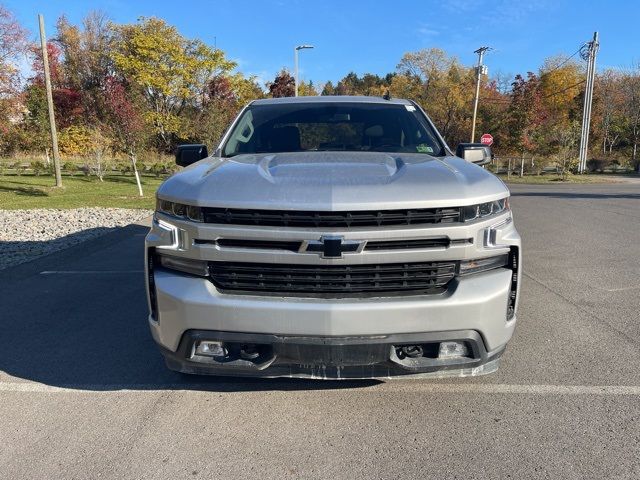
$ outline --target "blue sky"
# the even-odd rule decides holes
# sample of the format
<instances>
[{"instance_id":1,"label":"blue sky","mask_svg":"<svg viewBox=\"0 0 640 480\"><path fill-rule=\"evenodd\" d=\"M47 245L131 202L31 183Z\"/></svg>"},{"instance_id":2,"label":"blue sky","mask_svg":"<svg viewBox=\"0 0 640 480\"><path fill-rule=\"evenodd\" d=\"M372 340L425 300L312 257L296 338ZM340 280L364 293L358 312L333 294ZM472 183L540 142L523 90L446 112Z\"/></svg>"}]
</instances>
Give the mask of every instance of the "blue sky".
<instances>
[{"instance_id":1,"label":"blue sky","mask_svg":"<svg viewBox=\"0 0 640 480\"><path fill-rule=\"evenodd\" d=\"M456 56L466 65L475 62L474 50L484 44L496 49L485 58L491 74L499 73L511 75L537 69L546 57L557 54L571 54L598 29L601 41L597 67L625 69L640 61L640 36L638 32L640 1L587 1L569 0L495 1L443 0L439 1L397 0L393 2L320 0L314 2L302 0L171 0L70 0L64 1L0 0L37 38L37 12L45 15L47 35L53 35L56 17L65 14L75 24L90 10L102 10L118 23L134 22L139 16L158 16L175 25L186 37L197 37L224 50L228 57L238 62L240 71L258 76L262 80L270 80L283 66L293 70L293 46L303 43L313 44L317 48L300 53L301 78L321 84L328 80L336 81L350 71L383 74L394 70L403 53L430 47L439 47Z\"/></svg>"}]
</instances>

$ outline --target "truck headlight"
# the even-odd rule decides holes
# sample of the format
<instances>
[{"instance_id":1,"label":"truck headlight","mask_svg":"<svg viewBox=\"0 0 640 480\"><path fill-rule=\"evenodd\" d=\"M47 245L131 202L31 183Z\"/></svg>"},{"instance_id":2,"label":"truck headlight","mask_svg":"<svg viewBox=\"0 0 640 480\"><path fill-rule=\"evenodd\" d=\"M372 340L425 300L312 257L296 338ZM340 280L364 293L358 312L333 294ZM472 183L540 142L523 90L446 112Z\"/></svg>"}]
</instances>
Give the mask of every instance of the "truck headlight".
<instances>
[{"instance_id":1,"label":"truck headlight","mask_svg":"<svg viewBox=\"0 0 640 480\"><path fill-rule=\"evenodd\" d=\"M508 254L504 254L497 256L480 259L469 260L460 262L459 271L459 275L467 275L508 266Z\"/></svg>"},{"instance_id":2,"label":"truck headlight","mask_svg":"<svg viewBox=\"0 0 640 480\"><path fill-rule=\"evenodd\" d=\"M204 261L160 254L158 258L160 266L165 268L203 277L208 276L209 272L208 267L208 262Z\"/></svg>"},{"instance_id":3,"label":"truck headlight","mask_svg":"<svg viewBox=\"0 0 640 480\"><path fill-rule=\"evenodd\" d=\"M204 222L204 215L201 207L187 205L160 199L157 199L156 204L156 211L178 218L187 219L198 222Z\"/></svg>"},{"instance_id":4,"label":"truck headlight","mask_svg":"<svg viewBox=\"0 0 640 480\"><path fill-rule=\"evenodd\" d=\"M468 206L462 207L462 215L465 222L498 214L510 210L508 198L504 198L499 200Z\"/></svg>"}]
</instances>

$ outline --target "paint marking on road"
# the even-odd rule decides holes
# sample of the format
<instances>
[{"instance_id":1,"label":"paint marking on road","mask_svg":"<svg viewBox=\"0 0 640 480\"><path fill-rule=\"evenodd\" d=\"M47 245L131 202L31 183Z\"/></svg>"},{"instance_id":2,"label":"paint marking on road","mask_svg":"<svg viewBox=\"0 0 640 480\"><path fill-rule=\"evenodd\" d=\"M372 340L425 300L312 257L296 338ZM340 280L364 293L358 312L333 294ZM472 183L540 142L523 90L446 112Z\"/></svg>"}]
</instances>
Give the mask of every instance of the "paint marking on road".
<instances>
[{"instance_id":1,"label":"paint marking on road","mask_svg":"<svg viewBox=\"0 0 640 480\"><path fill-rule=\"evenodd\" d=\"M400 388L405 391L418 391L428 393L467 393L490 394L514 394L537 395L627 395L640 396L640 386L594 386L572 385L545 385L536 384L530 385L508 384L430 384L426 383L418 384L412 384L404 383Z\"/></svg>"},{"instance_id":2,"label":"paint marking on road","mask_svg":"<svg viewBox=\"0 0 640 480\"><path fill-rule=\"evenodd\" d=\"M631 287L626 287L607 289L599 289L609 292L622 292L627 291L636 290L640 289L640 286L629 286ZM595 287L598 288L600 287Z\"/></svg>"},{"instance_id":3,"label":"paint marking on road","mask_svg":"<svg viewBox=\"0 0 640 480\"><path fill-rule=\"evenodd\" d=\"M630 396L640 396L640 386L593 386L571 385L529 385L507 384L445 384L411 381L394 381L368 387L348 389L349 393L379 393L381 389L393 392L448 394L487 394L510 395L555 395ZM243 391L247 391L247 384L231 382L192 384L74 384L55 386L31 382L0 382L0 392L33 393L82 393L86 394L129 393L171 391L186 393L191 392L223 391L234 392L234 386L241 387ZM323 392L334 393L345 392L344 388L328 389L321 388ZM275 382L272 387L280 389L283 387L282 382ZM295 384L287 383L292 392L298 391ZM256 391L262 390L267 385L256 386Z\"/></svg>"},{"instance_id":4,"label":"paint marking on road","mask_svg":"<svg viewBox=\"0 0 640 480\"><path fill-rule=\"evenodd\" d=\"M91 275L104 274L139 274L145 272L142 270L70 270L66 271L60 270L55 270L51 271L42 271L38 274L43 275L78 275L87 274Z\"/></svg>"}]
</instances>

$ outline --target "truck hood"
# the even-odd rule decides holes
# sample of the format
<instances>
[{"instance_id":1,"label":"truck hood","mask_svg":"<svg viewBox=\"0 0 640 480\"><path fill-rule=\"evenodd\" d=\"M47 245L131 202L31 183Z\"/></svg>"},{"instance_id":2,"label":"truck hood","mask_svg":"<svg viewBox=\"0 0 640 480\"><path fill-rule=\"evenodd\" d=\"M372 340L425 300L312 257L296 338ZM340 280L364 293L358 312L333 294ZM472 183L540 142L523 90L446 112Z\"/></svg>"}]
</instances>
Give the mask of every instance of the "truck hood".
<instances>
[{"instance_id":1,"label":"truck hood","mask_svg":"<svg viewBox=\"0 0 640 480\"><path fill-rule=\"evenodd\" d=\"M480 203L506 197L509 193L507 187L496 177L484 169L457 157L433 157L423 154L368 152L294 152L274 154L249 154L228 158L210 157L190 166L166 180L159 188L158 195L162 199L199 206L258 209L320 210L328 211L448 207Z\"/></svg>"}]
</instances>

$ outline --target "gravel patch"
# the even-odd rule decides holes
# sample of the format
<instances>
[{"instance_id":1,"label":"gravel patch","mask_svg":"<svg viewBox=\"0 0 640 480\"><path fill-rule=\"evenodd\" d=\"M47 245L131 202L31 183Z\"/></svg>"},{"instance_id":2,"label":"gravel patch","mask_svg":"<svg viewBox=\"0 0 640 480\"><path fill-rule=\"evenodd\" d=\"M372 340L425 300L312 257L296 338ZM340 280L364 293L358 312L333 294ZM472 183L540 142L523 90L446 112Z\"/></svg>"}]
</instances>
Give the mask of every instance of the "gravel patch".
<instances>
[{"instance_id":1,"label":"gravel patch","mask_svg":"<svg viewBox=\"0 0 640 480\"><path fill-rule=\"evenodd\" d=\"M81 208L68 210L56 209L0 210L0 270L15 265L29 261L40 256L45 255L100 236L147 217L154 213L149 210L114 208Z\"/></svg>"}]
</instances>

